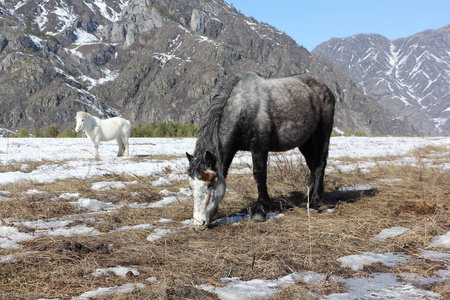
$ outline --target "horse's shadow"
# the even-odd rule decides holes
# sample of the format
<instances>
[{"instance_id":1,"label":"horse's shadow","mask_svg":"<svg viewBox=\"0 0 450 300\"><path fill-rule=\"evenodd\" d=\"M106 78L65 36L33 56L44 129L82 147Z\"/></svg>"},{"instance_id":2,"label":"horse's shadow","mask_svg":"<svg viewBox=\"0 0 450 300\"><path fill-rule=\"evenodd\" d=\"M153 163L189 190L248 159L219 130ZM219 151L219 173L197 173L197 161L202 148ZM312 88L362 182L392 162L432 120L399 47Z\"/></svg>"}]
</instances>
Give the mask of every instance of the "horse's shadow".
<instances>
[{"instance_id":1,"label":"horse's shadow","mask_svg":"<svg viewBox=\"0 0 450 300\"><path fill-rule=\"evenodd\" d=\"M153 156L149 154L135 154L134 157L141 158L147 158Z\"/></svg>"},{"instance_id":2,"label":"horse's shadow","mask_svg":"<svg viewBox=\"0 0 450 300\"><path fill-rule=\"evenodd\" d=\"M316 210L320 213L328 209L337 207L342 204L347 203L352 203L358 201L364 197L374 197L378 192L375 187L363 187L359 188L357 187L352 189L345 189L324 193L323 200L319 203L310 203L309 207ZM307 208L308 204L308 198L306 193L298 191L294 191L287 195L283 195L272 197L272 202L267 205L266 209L271 212L282 212L290 210L297 207L303 208ZM241 213L248 212L252 208L246 208L241 211Z\"/></svg>"},{"instance_id":3,"label":"horse's shadow","mask_svg":"<svg viewBox=\"0 0 450 300\"><path fill-rule=\"evenodd\" d=\"M363 187L365 188L344 189L336 191L324 193L324 196L321 203L311 203L310 208L316 209L318 213L324 212L330 209L337 207L345 203L352 203L358 201L364 197L372 197L376 195L378 191L375 187ZM307 208L308 199L305 193L299 191L295 191L286 196L282 195L276 197L272 197L272 202L266 205L266 210L269 212L266 219L276 216L280 213L291 210L296 207ZM254 203L251 206L243 208L242 210L217 219L212 222L209 227L213 228L221 225L233 223L250 218L251 213L254 208Z\"/></svg>"}]
</instances>

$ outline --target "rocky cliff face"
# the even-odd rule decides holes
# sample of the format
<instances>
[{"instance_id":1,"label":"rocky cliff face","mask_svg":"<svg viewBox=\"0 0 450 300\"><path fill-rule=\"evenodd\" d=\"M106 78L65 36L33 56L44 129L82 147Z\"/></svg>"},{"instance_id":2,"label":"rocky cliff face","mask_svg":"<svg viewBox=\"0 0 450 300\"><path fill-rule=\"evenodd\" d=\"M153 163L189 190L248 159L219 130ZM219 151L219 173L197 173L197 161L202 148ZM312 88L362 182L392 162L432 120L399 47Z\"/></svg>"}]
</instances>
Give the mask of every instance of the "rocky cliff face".
<instances>
[{"instance_id":1,"label":"rocky cliff face","mask_svg":"<svg viewBox=\"0 0 450 300\"><path fill-rule=\"evenodd\" d=\"M448 87L450 80L450 54L449 50L450 38L450 25L438 30L429 30L409 37L391 41L381 35L359 35L344 39L333 39L318 46L312 53L319 55L336 63L366 94L375 99L385 108L397 115L410 121L423 135L448 135L450 131L450 95Z\"/></svg>"},{"instance_id":2,"label":"rocky cliff face","mask_svg":"<svg viewBox=\"0 0 450 300\"><path fill-rule=\"evenodd\" d=\"M335 121L337 128L353 132L356 128L370 135L376 131L386 134L407 135L416 134L415 129L406 122L397 118L359 90L357 86L338 67L326 60L310 53L285 34L268 25L242 15L232 6L220 0L159 0L87 0L83 1L55 0L29 2L4 0L0 5L1 18L0 35L0 127L12 129L23 127L30 129L57 124L63 129L74 124L74 115L77 110L84 110L103 116L121 115L134 123L169 120L187 122L198 122L208 105L213 92L225 77L242 70L253 70L267 77L276 77L302 73L310 73L319 77L333 90L338 100Z\"/></svg>"}]
</instances>

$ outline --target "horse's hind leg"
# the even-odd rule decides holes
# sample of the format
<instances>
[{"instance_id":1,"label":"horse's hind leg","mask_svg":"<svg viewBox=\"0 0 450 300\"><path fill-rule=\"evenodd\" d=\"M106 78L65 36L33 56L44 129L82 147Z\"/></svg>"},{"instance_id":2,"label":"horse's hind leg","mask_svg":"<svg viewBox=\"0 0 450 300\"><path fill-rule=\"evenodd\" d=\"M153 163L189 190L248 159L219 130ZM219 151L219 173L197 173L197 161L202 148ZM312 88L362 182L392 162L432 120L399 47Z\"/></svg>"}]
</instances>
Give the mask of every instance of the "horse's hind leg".
<instances>
[{"instance_id":1,"label":"horse's hind leg","mask_svg":"<svg viewBox=\"0 0 450 300\"><path fill-rule=\"evenodd\" d=\"M313 190L311 198L311 203L317 204L321 202L323 196L324 186L324 176L326 165L327 158L328 154L328 150L329 138L321 138L316 141L315 165L314 180Z\"/></svg>"},{"instance_id":2,"label":"horse's hind leg","mask_svg":"<svg viewBox=\"0 0 450 300\"><path fill-rule=\"evenodd\" d=\"M125 156L129 156L129 141L128 136L124 135L122 135L122 141L124 146L123 151L124 149L124 154Z\"/></svg>"},{"instance_id":3,"label":"horse's hind leg","mask_svg":"<svg viewBox=\"0 0 450 300\"><path fill-rule=\"evenodd\" d=\"M270 202L270 198L267 191L267 165L268 151L252 151L253 170L253 174L257 185L258 193L258 197L255 209L252 213L252 218L257 221L265 221L266 217L266 209Z\"/></svg>"},{"instance_id":4,"label":"horse's hind leg","mask_svg":"<svg viewBox=\"0 0 450 300\"><path fill-rule=\"evenodd\" d=\"M305 159L307 165L310 171L309 186L309 196L311 197L313 193L315 180L316 176L315 173L316 169L315 154L315 147L314 143L312 139L310 139L302 145L299 148Z\"/></svg>"},{"instance_id":5,"label":"horse's hind leg","mask_svg":"<svg viewBox=\"0 0 450 300\"><path fill-rule=\"evenodd\" d=\"M118 155L117 156L119 157L123 156L123 151L124 153L125 146L123 142L121 137L119 135L116 139L117 142L119 147Z\"/></svg>"},{"instance_id":6,"label":"horse's hind leg","mask_svg":"<svg viewBox=\"0 0 450 300\"><path fill-rule=\"evenodd\" d=\"M318 203L322 200L324 188L324 175L327 162L328 153L330 137L332 128L333 113L329 119L325 118L325 122L322 123L318 130L313 138L315 148L314 163L315 168L314 173L314 182L313 191L311 199L311 203Z\"/></svg>"}]
</instances>

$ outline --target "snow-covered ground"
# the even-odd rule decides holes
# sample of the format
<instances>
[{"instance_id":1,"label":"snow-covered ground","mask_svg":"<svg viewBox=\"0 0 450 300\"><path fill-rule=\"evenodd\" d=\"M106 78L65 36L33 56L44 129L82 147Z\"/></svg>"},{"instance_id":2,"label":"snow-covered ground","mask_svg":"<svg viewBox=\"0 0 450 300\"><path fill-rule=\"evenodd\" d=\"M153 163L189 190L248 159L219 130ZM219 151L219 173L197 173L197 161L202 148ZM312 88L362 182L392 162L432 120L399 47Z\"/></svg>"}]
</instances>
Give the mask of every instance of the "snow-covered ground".
<instances>
[{"instance_id":1,"label":"snow-covered ground","mask_svg":"<svg viewBox=\"0 0 450 300\"><path fill-rule=\"evenodd\" d=\"M115 141L101 143L99 151L102 160L98 161L93 159L93 144L86 138L76 139L0 138L0 165L21 164L24 171L28 168L28 164L32 162L40 162L44 164L31 172L12 172L0 173L0 185L15 183L21 181L52 182L58 179L95 177L108 173L118 174L130 173L140 176L153 176L170 166L174 175L184 176L187 166L186 152L192 153L195 146L195 139L189 138L131 138L130 157L137 156L150 157L163 155L180 157L179 159L165 160L151 160L138 162L128 158L116 158L118 148ZM331 141L328 165L329 170L337 168L342 171L363 170L373 167L376 163L372 160L366 160L356 163L347 163L341 159L349 158L372 158L390 156L389 160L383 161L377 160L376 164L393 163L413 165L419 163L415 157L400 157L393 162L391 157L405 155L416 149L428 146L445 146L450 150L450 138L395 138L335 137ZM251 164L251 158L248 152L240 152L234 159L233 164ZM420 163L426 163L445 170L450 169L450 162L442 162L438 164L431 160L421 160ZM294 150L286 154L297 156L300 151ZM237 171L231 168L230 172Z\"/></svg>"},{"instance_id":2,"label":"snow-covered ground","mask_svg":"<svg viewBox=\"0 0 450 300\"><path fill-rule=\"evenodd\" d=\"M74 139L0 138L0 166L13 165L21 171L0 173L0 199L11 197L11 192L5 189L5 185L28 181L40 183L49 183L59 179L80 178L91 178L105 174L132 174L156 179L149 183L160 188L161 200L150 204L131 204L144 208L162 207L177 201L189 199L190 189L180 189L179 193L168 192L164 187L173 180L187 180L186 173L187 165L186 152L192 153L195 146L195 138L131 138L130 143L131 156L127 158L116 158L118 148L115 142L102 143L99 150L101 160L94 160L93 146L87 138ZM335 137L331 141L328 170L338 169L346 173L357 169L364 171L383 163L412 165L417 164L425 164L444 170L450 170L450 162L436 156L436 161L431 154L425 160L409 154L416 149L428 146L444 147L450 152L450 138L395 138ZM0 264L12 261L34 253L21 251L21 242L32 240L40 236L98 235L102 233L90 226L92 214L103 214L116 210L121 204L106 203L95 199L84 198L81 194L60 194L56 199L71 199L71 205L87 210L87 214L44 220L31 220L11 223L10 220L0 220L0 249L14 250L14 254L0 257ZM441 270L428 277L423 277L416 274L403 274L401 282L394 274L374 274L370 277L345 279L338 277L331 279L345 284L348 288L347 293L330 295L325 299L359 299L366 298L381 299L387 297L394 299L443 299L438 294L416 287L413 282L421 281L429 283L450 279L450 255L434 251L421 250L424 257L441 259L449 262L447 270ZM320 283L327 276L309 271L300 273L293 273L275 280L257 279L243 281L239 278L222 278L225 287L217 287L205 285L198 288L214 292L222 299L248 299L256 297L267 298L287 284L299 281L312 285ZM376 262L390 266L413 259L408 255L397 253L381 253L363 252L339 258L342 267L356 270ZM190 220L183 221L178 225L169 227L165 225L176 222L169 219L161 219L152 223L114 229L118 231L138 229L151 229L155 231L146 238L149 243L176 231L183 230L191 226ZM82 299L117 293L128 293L144 284L126 284L128 285L110 287L84 293L76 299ZM139 275L139 269L128 269L118 266L114 268L98 269L92 276L121 276L129 271ZM138 182L107 182L99 181L92 185L92 190L120 189ZM381 242L392 237L403 234L410 229L401 227L392 227L381 231L374 239ZM450 232L444 235L434 237L431 242L434 247L450 248ZM234 166L241 163L248 164L252 162L248 152L241 152L235 157ZM246 218L246 215L237 215L232 218L217 220L218 224L229 223L237 223ZM35 229L33 235L19 231L16 225ZM247 168L236 168L232 165L231 172L252 172ZM46 193L38 190L27 190L24 195ZM268 218L282 218L283 214L270 214ZM350 157L362 160L357 163L345 159ZM287 152L287 155L298 155L298 150ZM387 182L401 179L387 178ZM146 281L159 280L152 277ZM79 225L69 227L73 222Z\"/></svg>"}]
</instances>

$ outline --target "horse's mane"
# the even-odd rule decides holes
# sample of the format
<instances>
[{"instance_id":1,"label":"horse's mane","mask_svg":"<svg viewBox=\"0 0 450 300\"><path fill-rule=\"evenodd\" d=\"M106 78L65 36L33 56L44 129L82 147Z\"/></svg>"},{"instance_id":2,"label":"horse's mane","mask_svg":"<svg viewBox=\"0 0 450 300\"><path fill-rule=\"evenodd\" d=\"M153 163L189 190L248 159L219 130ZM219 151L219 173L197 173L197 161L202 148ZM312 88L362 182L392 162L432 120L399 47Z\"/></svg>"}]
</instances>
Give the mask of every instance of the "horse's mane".
<instances>
[{"instance_id":1,"label":"horse's mane","mask_svg":"<svg viewBox=\"0 0 450 300\"><path fill-rule=\"evenodd\" d=\"M220 173L220 161L221 161L219 149L219 136L218 132L221 115L225 105L234 87L242 78L242 74L239 73L222 83L217 92L212 99L211 103L202 120L198 131L197 132L197 139L194 154L195 157L205 156L206 151L212 152L216 158L216 170ZM194 169L198 171L198 166L191 166L188 171L191 174Z\"/></svg>"}]
</instances>

